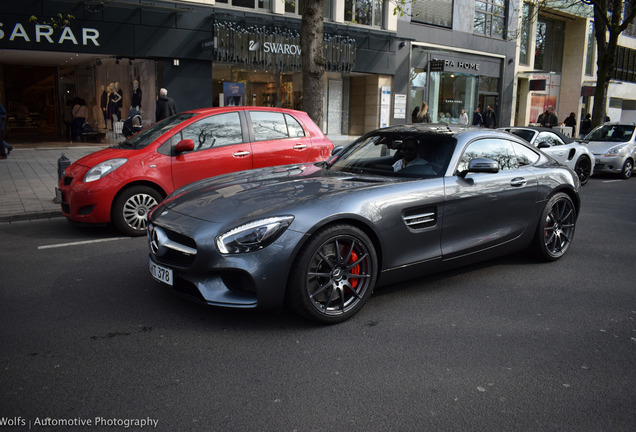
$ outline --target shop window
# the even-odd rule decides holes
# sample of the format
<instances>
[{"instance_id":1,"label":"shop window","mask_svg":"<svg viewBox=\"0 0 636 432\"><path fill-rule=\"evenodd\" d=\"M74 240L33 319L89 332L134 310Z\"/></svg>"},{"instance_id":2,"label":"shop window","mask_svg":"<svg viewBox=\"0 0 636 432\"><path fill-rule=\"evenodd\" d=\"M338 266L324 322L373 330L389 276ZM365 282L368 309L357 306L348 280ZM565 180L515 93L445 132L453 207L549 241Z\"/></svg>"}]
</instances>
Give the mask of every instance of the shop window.
<instances>
[{"instance_id":1,"label":"shop window","mask_svg":"<svg viewBox=\"0 0 636 432\"><path fill-rule=\"evenodd\" d=\"M506 140L498 139L483 139L471 143L466 149L461 159L457 169L460 172L468 169L469 162L473 159L478 158L487 158L498 162L499 170L514 170L518 169L519 165L517 158L512 146L512 143Z\"/></svg>"},{"instance_id":2,"label":"shop window","mask_svg":"<svg viewBox=\"0 0 636 432\"><path fill-rule=\"evenodd\" d=\"M413 1L412 6L411 21L418 22L450 28L452 27L452 22L453 0L429 0L427 1Z\"/></svg>"},{"instance_id":3,"label":"shop window","mask_svg":"<svg viewBox=\"0 0 636 432\"><path fill-rule=\"evenodd\" d=\"M250 111L249 114L252 122L255 140L256 141L271 140L288 138L289 134L286 121L283 113L259 111Z\"/></svg>"},{"instance_id":4,"label":"shop window","mask_svg":"<svg viewBox=\"0 0 636 432\"><path fill-rule=\"evenodd\" d=\"M302 0L285 0L285 12L287 13L291 13L300 15L302 10Z\"/></svg>"},{"instance_id":5,"label":"shop window","mask_svg":"<svg viewBox=\"0 0 636 432\"><path fill-rule=\"evenodd\" d=\"M505 25L506 21L506 0L476 0L475 3L474 28L475 33L491 37L504 38L506 35L506 29Z\"/></svg>"},{"instance_id":6,"label":"shop window","mask_svg":"<svg viewBox=\"0 0 636 432\"><path fill-rule=\"evenodd\" d=\"M198 121L182 130L182 135L181 139L193 139L195 151L204 150L211 148L240 143L242 142L242 135L239 115L236 111L232 113L227 113L210 116Z\"/></svg>"},{"instance_id":7,"label":"shop window","mask_svg":"<svg viewBox=\"0 0 636 432\"><path fill-rule=\"evenodd\" d=\"M345 0L344 4L345 10L345 21L351 22L356 24L380 27L382 26L382 21L384 1L382 0Z\"/></svg>"}]
</instances>

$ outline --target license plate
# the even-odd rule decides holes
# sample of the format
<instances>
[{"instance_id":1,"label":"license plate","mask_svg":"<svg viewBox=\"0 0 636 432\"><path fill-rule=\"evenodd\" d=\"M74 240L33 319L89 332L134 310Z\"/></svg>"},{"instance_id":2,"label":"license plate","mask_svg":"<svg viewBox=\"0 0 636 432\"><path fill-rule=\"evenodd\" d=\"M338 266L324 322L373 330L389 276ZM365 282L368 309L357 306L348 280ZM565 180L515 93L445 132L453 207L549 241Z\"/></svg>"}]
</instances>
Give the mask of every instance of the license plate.
<instances>
[{"instance_id":1,"label":"license plate","mask_svg":"<svg viewBox=\"0 0 636 432\"><path fill-rule=\"evenodd\" d=\"M149 256L148 260L148 264L149 270L152 276L158 281L166 284L172 286L173 284L173 273L172 269L164 267L153 262Z\"/></svg>"}]
</instances>

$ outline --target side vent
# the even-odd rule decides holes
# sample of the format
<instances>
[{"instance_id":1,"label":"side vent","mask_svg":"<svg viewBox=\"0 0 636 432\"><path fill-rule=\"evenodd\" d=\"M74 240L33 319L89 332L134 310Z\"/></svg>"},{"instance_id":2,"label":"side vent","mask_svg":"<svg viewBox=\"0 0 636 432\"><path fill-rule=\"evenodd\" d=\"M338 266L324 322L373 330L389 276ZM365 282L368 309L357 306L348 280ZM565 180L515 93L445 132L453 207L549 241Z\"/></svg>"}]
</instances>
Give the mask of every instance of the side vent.
<instances>
[{"instance_id":1,"label":"side vent","mask_svg":"<svg viewBox=\"0 0 636 432\"><path fill-rule=\"evenodd\" d=\"M437 211L436 207L427 207L423 208L418 208L405 211L402 216L405 223L409 229L415 230L419 230L435 226L437 222Z\"/></svg>"}]
</instances>

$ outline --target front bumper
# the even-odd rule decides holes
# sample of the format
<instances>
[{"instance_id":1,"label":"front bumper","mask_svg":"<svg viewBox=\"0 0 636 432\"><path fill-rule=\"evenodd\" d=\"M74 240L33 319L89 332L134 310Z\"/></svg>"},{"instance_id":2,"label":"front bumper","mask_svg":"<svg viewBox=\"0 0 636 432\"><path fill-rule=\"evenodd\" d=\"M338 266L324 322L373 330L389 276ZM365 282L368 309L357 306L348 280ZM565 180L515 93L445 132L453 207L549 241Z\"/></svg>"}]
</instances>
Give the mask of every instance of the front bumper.
<instances>
[{"instance_id":1,"label":"front bumper","mask_svg":"<svg viewBox=\"0 0 636 432\"><path fill-rule=\"evenodd\" d=\"M594 155L595 158L594 173L607 173L618 174L622 172L623 166L625 161L625 157L607 157L603 155Z\"/></svg>"},{"instance_id":2,"label":"front bumper","mask_svg":"<svg viewBox=\"0 0 636 432\"><path fill-rule=\"evenodd\" d=\"M61 209L64 216L68 219L76 222L87 223L106 223L110 222L111 205L115 195L115 189L101 180L89 183L83 183L80 179L84 177L74 178L70 178L65 176L60 180L59 189L61 193Z\"/></svg>"}]
</instances>

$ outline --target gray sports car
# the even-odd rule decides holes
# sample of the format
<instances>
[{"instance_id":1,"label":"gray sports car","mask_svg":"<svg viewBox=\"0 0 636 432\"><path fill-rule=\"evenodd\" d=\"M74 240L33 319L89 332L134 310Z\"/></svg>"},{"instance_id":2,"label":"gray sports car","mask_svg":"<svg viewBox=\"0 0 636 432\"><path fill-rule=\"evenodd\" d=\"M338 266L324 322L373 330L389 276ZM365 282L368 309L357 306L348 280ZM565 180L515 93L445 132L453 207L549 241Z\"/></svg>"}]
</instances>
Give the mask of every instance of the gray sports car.
<instances>
[{"instance_id":1,"label":"gray sports car","mask_svg":"<svg viewBox=\"0 0 636 432\"><path fill-rule=\"evenodd\" d=\"M343 322L360 310L376 287L531 247L542 260L554 261L564 255L572 242L579 209L579 180L576 174L514 135L494 130L467 130L455 133L439 125L407 125L380 129L362 136L327 162L276 167L223 175L196 182L177 190L152 211L148 228L150 274L157 280L172 287L178 293L205 304L236 308L279 308L286 303L303 316L325 323Z\"/></svg>"}]
</instances>

